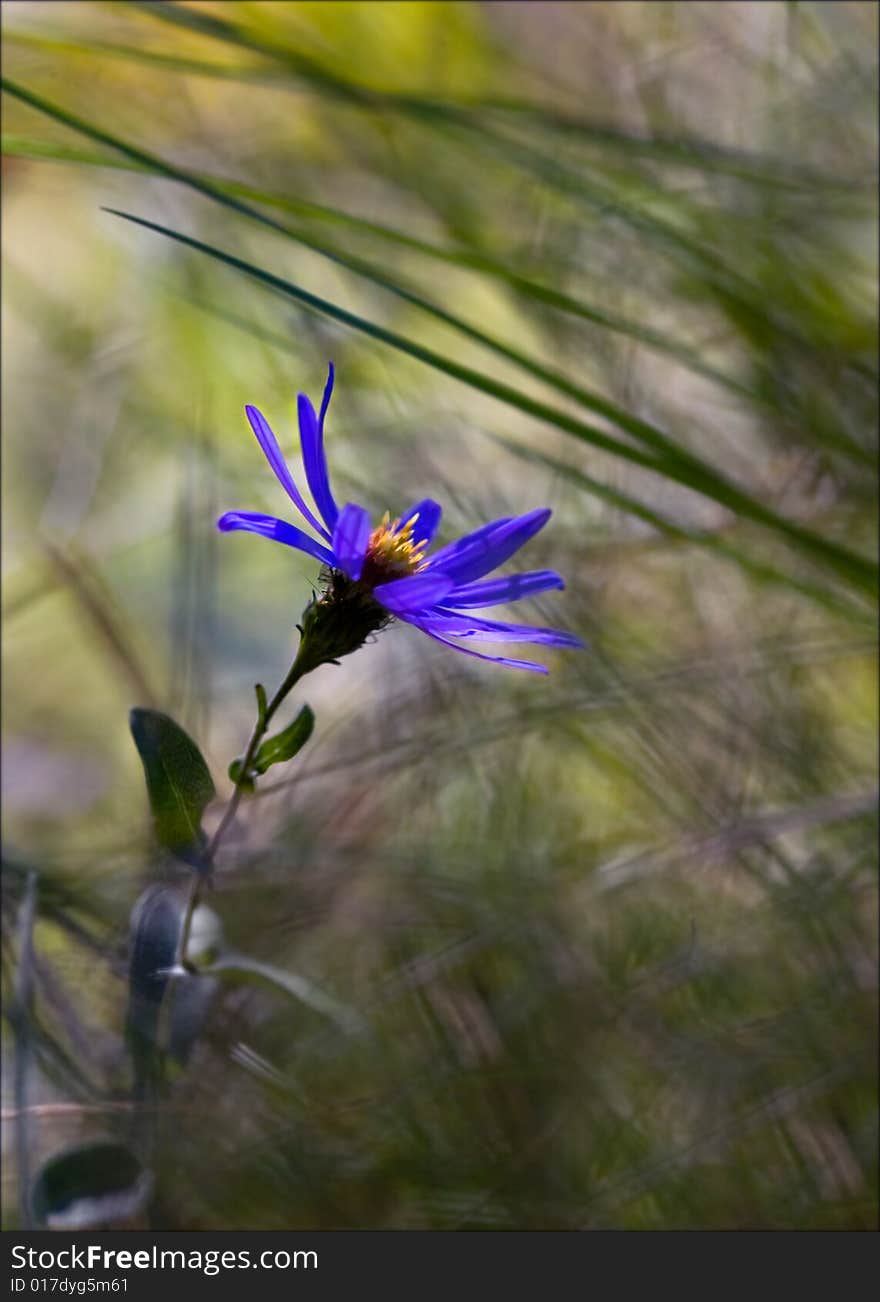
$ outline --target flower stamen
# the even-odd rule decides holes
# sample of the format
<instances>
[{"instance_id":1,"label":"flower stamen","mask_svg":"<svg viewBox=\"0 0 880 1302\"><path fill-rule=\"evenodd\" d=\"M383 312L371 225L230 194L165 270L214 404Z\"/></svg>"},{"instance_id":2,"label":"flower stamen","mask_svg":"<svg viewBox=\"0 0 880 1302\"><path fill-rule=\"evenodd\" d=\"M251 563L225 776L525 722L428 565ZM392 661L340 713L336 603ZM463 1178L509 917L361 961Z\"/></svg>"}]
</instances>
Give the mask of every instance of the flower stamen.
<instances>
[{"instance_id":1,"label":"flower stamen","mask_svg":"<svg viewBox=\"0 0 880 1302\"><path fill-rule=\"evenodd\" d=\"M423 567L428 540L415 538L414 532L419 513L414 514L402 527L399 517L392 522L390 512L386 511L379 526L371 532L365 559L366 577L371 586L415 573Z\"/></svg>"}]
</instances>

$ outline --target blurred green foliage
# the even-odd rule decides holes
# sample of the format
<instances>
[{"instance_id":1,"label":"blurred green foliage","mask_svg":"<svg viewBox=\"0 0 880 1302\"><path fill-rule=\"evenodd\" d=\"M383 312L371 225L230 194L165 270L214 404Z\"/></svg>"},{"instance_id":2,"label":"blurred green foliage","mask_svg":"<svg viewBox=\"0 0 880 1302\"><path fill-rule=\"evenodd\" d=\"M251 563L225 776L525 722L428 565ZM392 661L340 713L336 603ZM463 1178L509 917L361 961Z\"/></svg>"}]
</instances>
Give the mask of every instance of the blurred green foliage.
<instances>
[{"instance_id":1,"label":"blurred green foliage","mask_svg":"<svg viewBox=\"0 0 880 1302\"><path fill-rule=\"evenodd\" d=\"M176 1070L150 1132L156 1228L873 1228L876 1216L876 862L877 6L871 3L10 3L4 6L4 976L10 1025L4 1056L5 1225L20 1224L18 1175L77 1140L132 1137L131 1070L124 1039L128 913L143 887L185 871L156 856L128 708L161 708L198 739L222 796L253 721L253 684L281 681L318 568L304 556L213 528L225 508L285 510L242 414L257 402L293 454L297 390L319 395L329 358L338 368L327 446L336 494L394 514L428 493L445 503L443 542L487 519L550 504L555 514L525 563L558 567L569 590L531 603L530 619L579 631L589 651L553 654L545 682L473 663L400 626L307 683L317 726L307 748L245 804L210 897L234 953L286 982L216 986L201 1036ZM368 1022L366 1037L297 995L312 982ZM28 873L37 875L32 949L28 923Z\"/></svg>"}]
</instances>

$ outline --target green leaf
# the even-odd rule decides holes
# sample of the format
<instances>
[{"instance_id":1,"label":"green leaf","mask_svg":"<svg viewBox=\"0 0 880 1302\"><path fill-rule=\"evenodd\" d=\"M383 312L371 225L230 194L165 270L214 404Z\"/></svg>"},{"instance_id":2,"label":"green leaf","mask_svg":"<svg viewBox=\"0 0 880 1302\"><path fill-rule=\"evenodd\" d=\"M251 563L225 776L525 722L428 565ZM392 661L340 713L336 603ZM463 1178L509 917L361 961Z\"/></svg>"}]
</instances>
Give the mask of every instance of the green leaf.
<instances>
[{"instance_id":1,"label":"green leaf","mask_svg":"<svg viewBox=\"0 0 880 1302\"><path fill-rule=\"evenodd\" d=\"M157 839L162 846L191 866L205 869L203 851L206 839L201 827L201 819L205 808L217 793L206 763L195 743L169 716L151 709L134 708L130 715L131 732L143 764L148 793Z\"/></svg>"},{"instance_id":2,"label":"green leaf","mask_svg":"<svg viewBox=\"0 0 880 1302\"><path fill-rule=\"evenodd\" d=\"M240 953L228 951L213 963L200 969L203 975L218 976L234 982L248 982L255 981L273 986L327 1017L347 1034L354 1035L364 1034L369 1027L359 1013L328 995L304 977L296 973L283 970Z\"/></svg>"},{"instance_id":3,"label":"green leaf","mask_svg":"<svg viewBox=\"0 0 880 1302\"><path fill-rule=\"evenodd\" d=\"M125 1026L125 1037L132 1060L134 1096L137 1101L154 1102L164 1078L164 1065L160 1034L160 1015L170 980L170 973L176 963L185 906L176 888L154 883L144 891L132 908L129 931L128 1005Z\"/></svg>"},{"instance_id":4,"label":"green leaf","mask_svg":"<svg viewBox=\"0 0 880 1302\"><path fill-rule=\"evenodd\" d=\"M315 718L309 706L305 705L291 724L279 734L265 740L258 749L245 779L241 782L243 757L233 760L228 769L230 779L248 790L253 790L253 777L265 773L272 765L292 759L304 746L312 734ZM257 686L258 702L265 715L265 694L260 698L261 687Z\"/></svg>"},{"instance_id":5,"label":"green leaf","mask_svg":"<svg viewBox=\"0 0 880 1302\"><path fill-rule=\"evenodd\" d=\"M309 739L314 728L315 718L310 706L305 705L291 724L280 733L264 741L257 752L253 764L254 771L263 774L274 764L291 759L299 752Z\"/></svg>"},{"instance_id":6,"label":"green leaf","mask_svg":"<svg viewBox=\"0 0 880 1302\"><path fill-rule=\"evenodd\" d=\"M31 1202L35 1219L39 1228L53 1230L78 1230L119 1227L120 1222L129 1224L143 1213L152 1192L153 1178L129 1148L115 1141L99 1140L79 1145L49 1159L38 1173L31 1194Z\"/></svg>"},{"instance_id":7,"label":"green leaf","mask_svg":"<svg viewBox=\"0 0 880 1302\"><path fill-rule=\"evenodd\" d=\"M142 893L132 909L129 931L129 998L124 1032L132 1064L134 1101L147 1105L155 1105L167 1083L170 1062L185 1063L203 1027L215 983L202 979L198 968L214 961L223 952L223 925L217 914L203 903L193 909L185 955L180 955L181 932L187 909L185 893L177 886L153 884Z\"/></svg>"}]
</instances>

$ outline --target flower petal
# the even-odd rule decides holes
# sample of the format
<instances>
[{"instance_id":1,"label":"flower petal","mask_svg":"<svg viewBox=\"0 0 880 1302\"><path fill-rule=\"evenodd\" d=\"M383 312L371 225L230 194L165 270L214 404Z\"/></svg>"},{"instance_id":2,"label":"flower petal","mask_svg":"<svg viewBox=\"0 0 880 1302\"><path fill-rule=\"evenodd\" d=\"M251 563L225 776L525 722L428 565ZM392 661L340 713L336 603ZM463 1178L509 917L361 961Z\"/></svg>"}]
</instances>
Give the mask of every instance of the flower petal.
<instances>
[{"instance_id":1,"label":"flower petal","mask_svg":"<svg viewBox=\"0 0 880 1302\"><path fill-rule=\"evenodd\" d=\"M431 499L425 499L414 505L401 519L400 528L404 527L418 515L418 519L415 525L413 535L416 541L428 543L433 539L439 525L442 514L442 508L439 503Z\"/></svg>"},{"instance_id":2,"label":"flower petal","mask_svg":"<svg viewBox=\"0 0 880 1302\"><path fill-rule=\"evenodd\" d=\"M453 585L453 580L442 574L422 573L395 580L379 585L374 589L373 594L380 603L393 613L398 614L411 613L428 610L449 593Z\"/></svg>"},{"instance_id":3,"label":"flower petal","mask_svg":"<svg viewBox=\"0 0 880 1302\"><path fill-rule=\"evenodd\" d=\"M365 555L371 532L371 525L369 515L363 507L353 503L347 503L342 509L334 526L332 542L336 566L355 582L359 579L363 568Z\"/></svg>"},{"instance_id":4,"label":"flower petal","mask_svg":"<svg viewBox=\"0 0 880 1302\"><path fill-rule=\"evenodd\" d=\"M335 372L333 362L328 362L328 375L323 394L318 423L319 429L323 435L323 428L326 412L328 408L334 385Z\"/></svg>"},{"instance_id":5,"label":"flower petal","mask_svg":"<svg viewBox=\"0 0 880 1302\"><path fill-rule=\"evenodd\" d=\"M436 567L445 569L448 561L459 556L466 550L479 543L497 529L510 522L510 517L504 517L489 523L455 541L444 546L431 556L427 563L425 568L432 568Z\"/></svg>"},{"instance_id":6,"label":"flower petal","mask_svg":"<svg viewBox=\"0 0 880 1302\"><path fill-rule=\"evenodd\" d=\"M545 525L551 514L548 508L533 511L515 519L498 523L495 528L479 537L472 536L473 541L453 555L443 559L441 569L455 579L458 584L464 584L481 577L500 565L518 550Z\"/></svg>"},{"instance_id":7,"label":"flower petal","mask_svg":"<svg viewBox=\"0 0 880 1302\"><path fill-rule=\"evenodd\" d=\"M450 608L467 607L486 607L516 601L529 595L550 589L563 589L565 585L561 576L553 570L530 572L458 586L453 590L445 604Z\"/></svg>"},{"instance_id":8,"label":"flower petal","mask_svg":"<svg viewBox=\"0 0 880 1302\"><path fill-rule=\"evenodd\" d=\"M327 465L323 444L323 430L311 402L305 394L298 394L298 413L303 463L309 488L328 529L332 531L338 519L339 511L330 489Z\"/></svg>"},{"instance_id":9,"label":"flower petal","mask_svg":"<svg viewBox=\"0 0 880 1302\"><path fill-rule=\"evenodd\" d=\"M247 512L230 512L223 515L218 521L218 528L222 531L245 531L255 533L304 551L326 564L331 565L335 562L333 554L324 546L301 530L286 522L264 514Z\"/></svg>"},{"instance_id":10,"label":"flower petal","mask_svg":"<svg viewBox=\"0 0 880 1302\"><path fill-rule=\"evenodd\" d=\"M512 641L527 642L579 649L584 647L583 641L575 634L553 629L485 620L466 614L459 614L439 606L423 616L426 628L446 636L492 642Z\"/></svg>"},{"instance_id":11,"label":"flower petal","mask_svg":"<svg viewBox=\"0 0 880 1302\"><path fill-rule=\"evenodd\" d=\"M490 656L472 649L450 641L433 631L420 620L407 619L413 626L418 628L428 636L459 652L482 660L500 664L508 667L522 669L547 675L549 671L546 667L533 662L525 661L503 657Z\"/></svg>"},{"instance_id":12,"label":"flower petal","mask_svg":"<svg viewBox=\"0 0 880 1302\"><path fill-rule=\"evenodd\" d=\"M330 535L327 529L319 523L303 499L284 460L276 438L264 416L257 408L247 405L245 409L248 420L272 469L280 483L305 519L325 538L329 541Z\"/></svg>"}]
</instances>

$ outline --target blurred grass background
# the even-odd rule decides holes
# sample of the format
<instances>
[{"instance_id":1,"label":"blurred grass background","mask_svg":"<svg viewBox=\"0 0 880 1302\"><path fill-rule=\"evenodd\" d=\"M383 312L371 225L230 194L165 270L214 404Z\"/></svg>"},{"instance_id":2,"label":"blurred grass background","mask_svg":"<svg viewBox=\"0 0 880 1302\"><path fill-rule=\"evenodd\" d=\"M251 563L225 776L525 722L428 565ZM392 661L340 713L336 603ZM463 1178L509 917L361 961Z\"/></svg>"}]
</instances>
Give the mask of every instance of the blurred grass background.
<instances>
[{"instance_id":1,"label":"blurred grass background","mask_svg":"<svg viewBox=\"0 0 880 1302\"><path fill-rule=\"evenodd\" d=\"M224 986L156 1124L157 1228L874 1228L876 1221L876 856L877 6L872 3L626 3L7 3L4 7L3 876L6 1013L20 994L23 881L38 874L25 1092L13 1068L15 1036L4 1036L4 1149L37 1164L78 1139L129 1134L130 1069L123 1040L128 912L142 888L172 871L153 853L141 769L126 726L132 704L166 709L199 739L220 788L252 725L254 681L280 682L317 572L309 558L213 527L222 509L286 509L242 415L245 401L260 405L293 455L297 390L319 397L329 358L338 368L327 443L336 496L395 513L425 494L444 502L443 542L487 519L550 504L555 516L523 562L558 567L569 590L532 602L526 618L579 631L590 650L552 655L546 681L458 657L401 625L301 686L318 722L306 751L246 807L211 900L234 947L313 981L369 1019L372 1036L353 1039L277 989ZM19 1172L4 1163L4 1225L18 1224Z\"/></svg>"}]
</instances>

